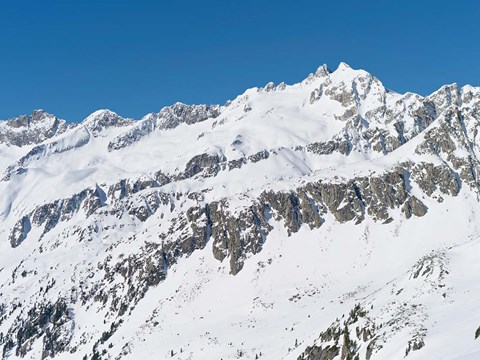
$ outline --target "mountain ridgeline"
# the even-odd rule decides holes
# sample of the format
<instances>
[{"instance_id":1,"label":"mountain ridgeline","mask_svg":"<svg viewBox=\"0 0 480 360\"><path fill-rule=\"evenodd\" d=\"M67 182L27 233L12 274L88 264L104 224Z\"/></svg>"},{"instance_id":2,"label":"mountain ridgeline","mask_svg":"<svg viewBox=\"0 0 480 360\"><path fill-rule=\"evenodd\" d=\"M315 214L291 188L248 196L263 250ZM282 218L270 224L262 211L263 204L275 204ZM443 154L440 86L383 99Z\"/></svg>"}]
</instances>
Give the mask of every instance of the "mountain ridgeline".
<instances>
[{"instance_id":1,"label":"mountain ridgeline","mask_svg":"<svg viewBox=\"0 0 480 360\"><path fill-rule=\"evenodd\" d=\"M0 359L282 359L289 360L404 359L477 359L480 355L478 335L480 324L480 286L476 278L480 256L480 158L478 134L480 123L480 87L447 85L427 97L411 93L399 94L385 88L375 76L341 63L334 72L324 65L298 84L272 84L249 90L223 105L188 105L177 103L137 120L124 118L109 110L98 110L76 125L41 110L0 123Z\"/></svg>"}]
</instances>

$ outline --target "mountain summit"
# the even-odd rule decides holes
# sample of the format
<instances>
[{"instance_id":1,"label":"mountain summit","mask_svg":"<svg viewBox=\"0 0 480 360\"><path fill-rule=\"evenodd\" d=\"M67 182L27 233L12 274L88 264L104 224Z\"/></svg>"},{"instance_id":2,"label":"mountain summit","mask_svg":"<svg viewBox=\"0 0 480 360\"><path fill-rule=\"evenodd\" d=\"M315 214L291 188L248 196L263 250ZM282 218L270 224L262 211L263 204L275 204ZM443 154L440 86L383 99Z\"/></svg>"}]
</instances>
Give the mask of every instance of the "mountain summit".
<instances>
[{"instance_id":1,"label":"mountain summit","mask_svg":"<svg viewBox=\"0 0 480 360\"><path fill-rule=\"evenodd\" d=\"M479 163L480 88L448 84L427 97L411 93L399 94L387 89L375 76L342 63L332 72L325 64L297 84L273 83L250 89L223 105L187 105L179 102L136 120L124 118L109 110L96 111L79 124L71 124L41 110L0 123L0 346L2 359L254 359L289 360L476 359L480 357L480 287L477 277L480 260Z\"/></svg>"}]
</instances>

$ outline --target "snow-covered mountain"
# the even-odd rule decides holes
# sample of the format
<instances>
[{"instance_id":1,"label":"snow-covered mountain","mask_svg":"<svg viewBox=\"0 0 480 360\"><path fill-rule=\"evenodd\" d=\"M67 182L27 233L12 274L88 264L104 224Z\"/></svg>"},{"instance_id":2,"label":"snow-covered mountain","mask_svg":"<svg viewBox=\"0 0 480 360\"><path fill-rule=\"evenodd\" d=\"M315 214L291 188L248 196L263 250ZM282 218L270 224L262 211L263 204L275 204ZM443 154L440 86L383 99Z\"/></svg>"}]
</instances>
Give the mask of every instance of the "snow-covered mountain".
<instances>
[{"instance_id":1,"label":"snow-covered mountain","mask_svg":"<svg viewBox=\"0 0 480 360\"><path fill-rule=\"evenodd\" d=\"M78 124L71 124L41 110L0 123L0 347L2 359L269 359L273 360L418 359L480 359L480 212L480 158L478 132L480 124L480 87L447 85L428 96L390 92L376 77L341 63L334 72L324 65L297 85L268 83L264 88L253 88L223 105L188 105L177 103L138 120L126 119L108 110L97 111Z\"/></svg>"}]
</instances>

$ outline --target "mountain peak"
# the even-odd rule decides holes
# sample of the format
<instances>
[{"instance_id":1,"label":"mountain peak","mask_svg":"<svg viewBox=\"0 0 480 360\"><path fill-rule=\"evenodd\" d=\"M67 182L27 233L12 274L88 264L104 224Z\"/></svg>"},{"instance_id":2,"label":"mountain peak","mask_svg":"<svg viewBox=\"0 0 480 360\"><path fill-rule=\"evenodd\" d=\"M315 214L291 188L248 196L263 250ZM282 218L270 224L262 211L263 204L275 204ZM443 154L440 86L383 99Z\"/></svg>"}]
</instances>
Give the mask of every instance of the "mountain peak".
<instances>
[{"instance_id":1,"label":"mountain peak","mask_svg":"<svg viewBox=\"0 0 480 360\"><path fill-rule=\"evenodd\" d=\"M91 131L95 134L94 135L102 131L107 128L114 127L121 127L129 125L133 123L133 120L129 119L125 119L116 113L108 109L102 109L94 112L87 117L82 123L84 125Z\"/></svg>"},{"instance_id":2,"label":"mountain peak","mask_svg":"<svg viewBox=\"0 0 480 360\"><path fill-rule=\"evenodd\" d=\"M10 119L7 121L7 125L14 128L28 127L34 123L40 123L46 120L56 119L56 116L53 115L46 112L42 109L36 109L29 115L21 115L16 118Z\"/></svg>"},{"instance_id":3,"label":"mountain peak","mask_svg":"<svg viewBox=\"0 0 480 360\"><path fill-rule=\"evenodd\" d=\"M21 115L16 118L0 122L0 143L4 143L21 147L25 145L36 144L51 138L66 131L68 127L68 125L66 121L46 112L40 108L32 112L31 115Z\"/></svg>"},{"instance_id":4,"label":"mountain peak","mask_svg":"<svg viewBox=\"0 0 480 360\"><path fill-rule=\"evenodd\" d=\"M95 111L86 118L85 120L90 119L94 119L96 118L108 116L109 117L115 117L119 116L118 114L113 111L109 109L100 109L96 111Z\"/></svg>"},{"instance_id":5,"label":"mountain peak","mask_svg":"<svg viewBox=\"0 0 480 360\"><path fill-rule=\"evenodd\" d=\"M36 121L44 119L47 116L52 116L46 112L42 109L37 109L33 111L30 117L31 119L31 121Z\"/></svg>"},{"instance_id":6,"label":"mountain peak","mask_svg":"<svg viewBox=\"0 0 480 360\"><path fill-rule=\"evenodd\" d=\"M337 68L337 70L343 71L346 70L352 70L352 69L348 64L344 62L340 62Z\"/></svg>"},{"instance_id":7,"label":"mountain peak","mask_svg":"<svg viewBox=\"0 0 480 360\"><path fill-rule=\"evenodd\" d=\"M330 69L329 69L327 64L324 64L319 67L318 68L315 73L316 76L326 76L330 74L331 73Z\"/></svg>"}]
</instances>

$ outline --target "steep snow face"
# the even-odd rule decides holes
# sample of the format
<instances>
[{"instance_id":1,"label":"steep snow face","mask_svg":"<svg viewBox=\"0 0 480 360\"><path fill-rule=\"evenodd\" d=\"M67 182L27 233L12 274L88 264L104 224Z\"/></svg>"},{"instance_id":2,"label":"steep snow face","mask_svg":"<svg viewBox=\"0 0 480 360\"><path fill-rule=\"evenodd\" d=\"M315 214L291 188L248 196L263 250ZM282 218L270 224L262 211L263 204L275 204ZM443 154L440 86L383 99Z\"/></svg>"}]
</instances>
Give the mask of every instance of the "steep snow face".
<instances>
[{"instance_id":1,"label":"steep snow face","mask_svg":"<svg viewBox=\"0 0 480 360\"><path fill-rule=\"evenodd\" d=\"M134 121L107 110L96 111L76 126L41 111L0 123L0 325L0 346L2 359L163 359L356 359L477 359L480 330L479 293L476 278L480 249L478 219L479 170L478 133L480 104L480 89L469 86L446 85L428 97L390 92L375 76L342 63L332 72L325 64L298 84L272 84L250 89L223 105L187 105L178 103Z\"/></svg>"}]
</instances>

